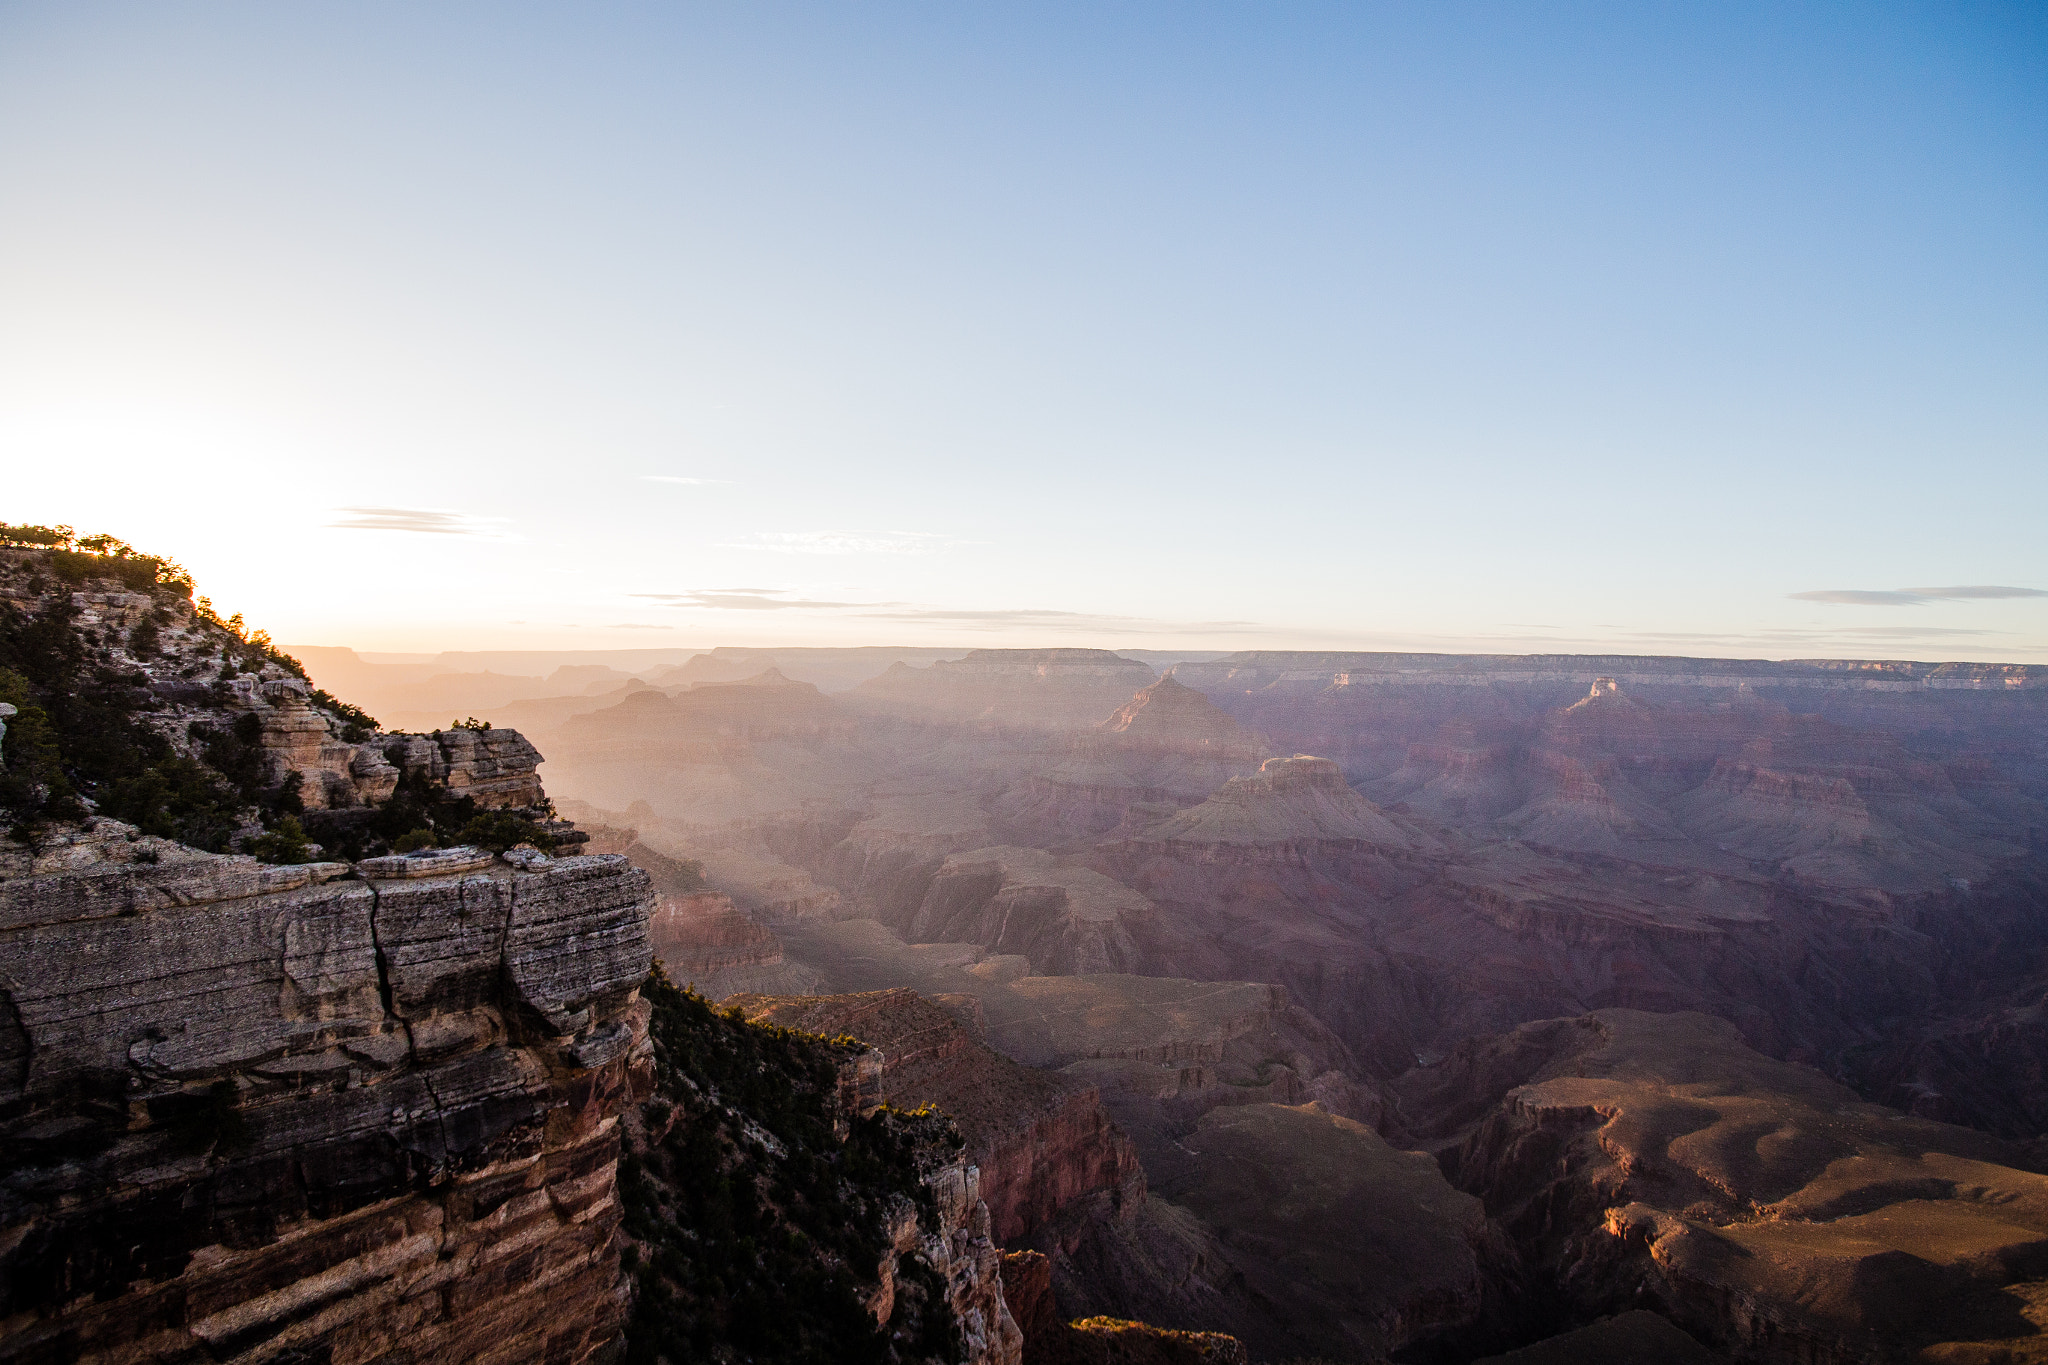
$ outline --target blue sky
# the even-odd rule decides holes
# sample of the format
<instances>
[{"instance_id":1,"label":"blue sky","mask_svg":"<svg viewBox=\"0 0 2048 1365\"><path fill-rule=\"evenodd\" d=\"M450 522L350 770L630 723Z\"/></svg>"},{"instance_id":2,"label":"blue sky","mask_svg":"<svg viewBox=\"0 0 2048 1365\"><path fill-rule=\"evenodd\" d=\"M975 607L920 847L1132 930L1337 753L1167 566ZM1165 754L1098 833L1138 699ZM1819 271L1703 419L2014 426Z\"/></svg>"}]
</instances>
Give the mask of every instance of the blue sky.
<instances>
[{"instance_id":1,"label":"blue sky","mask_svg":"<svg viewBox=\"0 0 2048 1365\"><path fill-rule=\"evenodd\" d=\"M2048 10L2028 5L277 5L0 4L0 516L105 529L186 560L217 599L288 640L383 649L892 642L1667 652L2048 660Z\"/></svg>"}]
</instances>

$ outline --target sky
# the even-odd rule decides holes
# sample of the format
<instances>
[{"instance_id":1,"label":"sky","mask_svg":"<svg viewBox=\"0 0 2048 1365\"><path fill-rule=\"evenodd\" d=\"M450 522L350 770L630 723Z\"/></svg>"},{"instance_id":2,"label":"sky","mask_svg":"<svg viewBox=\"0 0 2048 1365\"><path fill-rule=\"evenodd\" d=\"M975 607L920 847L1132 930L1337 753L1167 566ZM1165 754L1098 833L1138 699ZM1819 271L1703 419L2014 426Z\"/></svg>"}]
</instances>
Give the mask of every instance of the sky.
<instances>
[{"instance_id":1,"label":"sky","mask_svg":"<svg viewBox=\"0 0 2048 1365\"><path fill-rule=\"evenodd\" d=\"M0 3L0 519L110 532L186 563L215 602L286 642L389 651L870 643L1671 653L2048 661L2048 8L2032 3L782 4Z\"/></svg>"}]
</instances>

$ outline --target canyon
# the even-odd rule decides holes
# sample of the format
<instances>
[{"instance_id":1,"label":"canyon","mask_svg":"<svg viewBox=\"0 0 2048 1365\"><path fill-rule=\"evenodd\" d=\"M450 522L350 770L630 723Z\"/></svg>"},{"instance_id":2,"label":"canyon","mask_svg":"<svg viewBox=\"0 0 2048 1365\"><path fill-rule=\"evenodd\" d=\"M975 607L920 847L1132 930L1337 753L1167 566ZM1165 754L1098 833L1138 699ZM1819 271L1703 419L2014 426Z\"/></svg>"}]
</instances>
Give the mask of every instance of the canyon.
<instances>
[{"instance_id":1,"label":"canyon","mask_svg":"<svg viewBox=\"0 0 2048 1365\"><path fill-rule=\"evenodd\" d=\"M560 666L535 687L436 682L461 725L394 734L342 699L343 679L211 615L154 559L0 549L7 841L0 853L1 1360L1467 1361L1472 1360L2012 1361L2048 1358L2048 1026L2048 675L2027 666L1344 654L1159 655L1093 650L751 651Z\"/></svg>"},{"instance_id":2,"label":"canyon","mask_svg":"<svg viewBox=\"0 0 2048 1365\"><path fill-rule=\"evenodd\" d=\"M1789 1279L1686 1279L1633 1298L1591 1293L1583 1282L1648 1283L1628 1259L1710 1244L1620 1213L1625 1188L1585 1160L1567 1185L1516 1187L1532 1138L1464 1149L1522 1114L1547 1143L1565 1120L1528 1097L1540 1066L1490 1086L1468 1058L1558 1021L1670 1017L1720 1031L1654 1053L1669 1085L1701 1085L1702 1056L1752 1077L1783 1099L1711 1141L1798 1149L1839 1128L1841 1104L1888 1105L1897 1121L1829 1140L1842 1161L1929 1122L2018 1190L2038 1159L2048 804L2048 675L2030 667L1588 658L1248 654L1167 661L1163 674L1073 651L990 651L955 661L897 661L870 682L796 691L774 656L756 655L760 693L788 699L786 724L658 766L624 759L632 715L591 705L547 752L551 787L580 818L635 827L643 844L694 862L780 964L814 983L744 996L748 1011L798 1011L908 989L1000 1057L1090 1086L1143 1176L1112 1197L1071 1165L1069 1208L1012 1243L1042 1252L1060 1310L1232 1333L1258 1358L1459 1360L1523 1349L1547 1334L1620 1341L1663 1332L1705 1356L1853 1360L2027 1349L2033 1310L1952 1319L1900 1356L1881 1325L1800 1307L1825 1255L1865 1276L1903 1255L1935 1267L1901 1292L1934 1322L1945 1252L1794 1233L1767 1247ZM1821 1228L1845 1215L1784 1201L1784 1177L1726 1184L1717 1213L1660 1194L1636 1202L1700 1229L1759 1219ZM1985 1230L2000 1265L1984 1292L2031 1303L2024 1237ZM1644 1171L1687 1146L1654 1132L1608 1164ZM970 1104L938 1070L906 1073L904 1098ZM1842 1088L1831 1108L1793 1105L1807 1076ZM1868 1192L1849 1202L1877 1219L1898 1200ZM1615 1151L1627 1118L1585 1139Z\"/></svg>"}]
</instances>

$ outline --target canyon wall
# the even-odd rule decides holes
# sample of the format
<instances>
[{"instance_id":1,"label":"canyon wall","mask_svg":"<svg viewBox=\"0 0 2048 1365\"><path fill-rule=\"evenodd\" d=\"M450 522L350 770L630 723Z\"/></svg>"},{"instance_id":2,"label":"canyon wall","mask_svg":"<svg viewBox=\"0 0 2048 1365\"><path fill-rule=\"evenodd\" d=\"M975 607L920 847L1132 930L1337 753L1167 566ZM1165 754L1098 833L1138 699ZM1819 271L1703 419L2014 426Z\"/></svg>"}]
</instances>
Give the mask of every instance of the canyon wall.
<instances>
[{"instance_id":1,"label":"canyon wall","mask_svg":"<svg viewBox=\"0 0 2048 1365\"><path fill-rule=\"evenodd\" d=\"M66 849L69 870L0 882L0 1129L9 1172L0 1212L0 1361L138 1361L204 1358L353 1362L599 1360L616 1347L629 1295L614 1243L619 1110L646 1082L647 877L618 857L524 858L519 866L475 852L443 858L274 867L180 849L105 820Z\"/></svg>"}]
</instances>

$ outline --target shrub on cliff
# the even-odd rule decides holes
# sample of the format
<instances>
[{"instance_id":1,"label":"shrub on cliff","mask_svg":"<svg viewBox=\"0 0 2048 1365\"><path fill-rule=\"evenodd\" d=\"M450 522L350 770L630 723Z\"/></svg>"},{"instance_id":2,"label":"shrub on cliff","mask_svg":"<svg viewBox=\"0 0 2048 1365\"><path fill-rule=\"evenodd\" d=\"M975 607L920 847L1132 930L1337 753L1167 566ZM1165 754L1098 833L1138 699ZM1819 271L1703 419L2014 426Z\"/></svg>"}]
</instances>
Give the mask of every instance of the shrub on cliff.
<instances>
[{"instance_id":1,"label":"shrub on cliff","mask_svg":"<svg viewBox=\"0 0 2048 1365\"><path fill-rule=\"evenodd\" d=\"M879 1329L862 1302L876 1287L890 1217L908 1208L930 1229L938 1216L920 1176L920 1153L952 1151L958 1134L941 1115L883 1110L862 1118L841 1113L837 1092L840 1069L863 1045L750 1022L672 984L657 966L644 991L651 1004L658 1093L643 1109L620 1169L620 1192L638 1294L628 1337L628 1361L649 1364L741 1359L886 1365L935 1355L958 1358L958 1333L937 1272L914 1255L898 1266L895 1312ZM850 1121L843 1142L834 1131L835 1118Z\"/></svg>"},{"instance_id":2,"label":"shrub on cliff","mask_svg":"<svg viewBox=\"0 0 2048 1365\"><path fill-rule=\"evenodd\" d=\"M255 716L178 732L164 725L175 712L150 690L152 678L136 661L148 660L160 678L192 679L220 666L228 676L271 666L303 678L304 670L260 633L245 634L238 619L222 622L207 603L191 603L191 577L172 560L144 554L111 535L77 536L70 528L0 524L0 573L9 591L0 604L0 696L18 708L0 753L0 826L32 842L46 821L79 819L91 809L208 851L228 851L236 831L256 822L271 832L301 805L295 789L270 783ZM96 584L154 597L131 629L89 619L69 589ZM329 708L345 729L374 729L374 720L337 702ZM165 626L183 624L172 660L163 658Z\"/></svg>"},{"instance_id":3,"label":"shrub on cliff","mask_svg":"<svg viewBox=\"0 0 2048 1365\"><path fill-rule=\"evenodd\" d=\"M530 818L515 811L495 810L478 814L462 825L451 842L478 846L493 852L501 852L521 844L529 844L546 853L555 852L557 840Z\"/></svg>"}]
</instances>

